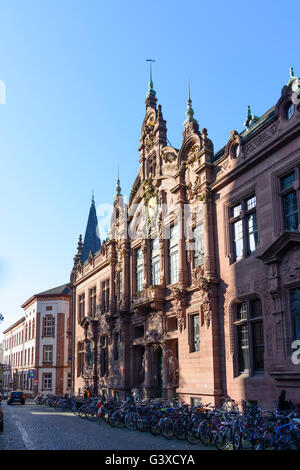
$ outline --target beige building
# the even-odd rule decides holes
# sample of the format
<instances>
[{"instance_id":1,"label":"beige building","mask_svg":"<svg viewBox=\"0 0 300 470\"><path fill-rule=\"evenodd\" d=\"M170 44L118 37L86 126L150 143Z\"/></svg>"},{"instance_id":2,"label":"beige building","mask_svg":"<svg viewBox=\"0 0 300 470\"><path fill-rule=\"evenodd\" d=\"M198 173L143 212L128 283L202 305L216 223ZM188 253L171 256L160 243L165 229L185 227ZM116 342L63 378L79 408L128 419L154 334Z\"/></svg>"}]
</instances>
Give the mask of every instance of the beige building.
<instances>
[{"instance_id":1,"label":"beige building","mask_svg":"<svg viewBox=\"0 0 300 470\"><path fill-rule=\"evenodd\" d=\"M39 393L51 393L59 395L70 392L71 376L71 326L72 322L71 295L70 285L66 284L50 290L34 295L23 304L24 316L16 323L4 331L4 376L3 391L20 390L30 396Z\"/></svg>"}]
</instances>

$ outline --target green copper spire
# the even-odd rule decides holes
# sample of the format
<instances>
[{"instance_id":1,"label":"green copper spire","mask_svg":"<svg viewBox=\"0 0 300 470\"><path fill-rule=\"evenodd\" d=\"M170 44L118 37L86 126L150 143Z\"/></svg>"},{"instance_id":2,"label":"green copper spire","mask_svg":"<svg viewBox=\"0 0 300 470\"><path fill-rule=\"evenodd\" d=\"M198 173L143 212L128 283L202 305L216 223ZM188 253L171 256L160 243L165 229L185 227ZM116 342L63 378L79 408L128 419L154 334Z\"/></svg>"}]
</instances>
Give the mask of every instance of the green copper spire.
<instances>
[{"instance_id":1,"label":"green copper spire","mask_svg":"<svg viewBox=\"0 0 300 470\"><path fill-rule=\"evenodd\" d=\"M148 88L147 95L148 96L150 95L155 97L156 93L153 87L152 72L152 62L155 62L155 60L151 59L147 59L147 63L148 61L150 64L150 79L148 84Z\"/></svg>"},{"instance_id":2,"label":"green copper spire","mask_svg":"<svg viewBox=\"0 0 300 470\"><path fill-rule=\"evenodd\" d=\"M116 197L118 197L122 196L121 191L120 183L119 174L119 166L118 168L117 180L116 187Z\"/></svg>"},{"instance_id":3,"label":"green copper spire","mask_svg":"<svg viewBox=\"0 0 300 470\"><path fill-rule=\"evenodd\" d=\"M187 108L185 114L187 119L185 120L184 125L185 127L188 123L193 122L197 123L193 116L194 116L194 111L192 107L192 101L190 97L190 80L188 80L188 91Z\"/></svg>"}]
</instances>

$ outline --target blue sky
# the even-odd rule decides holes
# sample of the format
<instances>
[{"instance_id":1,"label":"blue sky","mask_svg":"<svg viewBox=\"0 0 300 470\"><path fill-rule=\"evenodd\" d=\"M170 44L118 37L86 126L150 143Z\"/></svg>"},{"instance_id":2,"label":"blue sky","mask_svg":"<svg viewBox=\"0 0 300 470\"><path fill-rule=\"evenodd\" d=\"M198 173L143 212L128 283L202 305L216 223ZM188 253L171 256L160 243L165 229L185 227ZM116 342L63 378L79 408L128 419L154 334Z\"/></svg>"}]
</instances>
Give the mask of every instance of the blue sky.
<instances>
[{"instance_id":1,"label":"blue sky","mask_svg":"<svg viewBox=\"0 0 300 470\"><path fill-rule=\"evenodd\" d=\"M141 126L145 110L145 96L149 74L147 58L154 58L153 74L154 86L167 123L168 137L173 146L180 147L187 97L187 78L191 80L191 94L195 116L201 128L206 127L217 151L226 143L232 129L242 130L249 103L255 115L261 115L279 99L282 87L289 80L289 67L293 64L296 75L300 74L299 31L299 3L292 0L286 5L279 1L221 2L154 0L150 2L133 1L72 0L0 1L0 79L6 84L6 105L0 105L0 151L1 169L0 204L2 225L0 233L0 311L6 319L0 326L0 333L22 315L21 304L33 294L68 282L79 233L84 234L93 188L97 205L111 204L114 194L117 169L119 164L122 192L127 196L138 171L138 150Z\"/></svg>"}]
</instances>

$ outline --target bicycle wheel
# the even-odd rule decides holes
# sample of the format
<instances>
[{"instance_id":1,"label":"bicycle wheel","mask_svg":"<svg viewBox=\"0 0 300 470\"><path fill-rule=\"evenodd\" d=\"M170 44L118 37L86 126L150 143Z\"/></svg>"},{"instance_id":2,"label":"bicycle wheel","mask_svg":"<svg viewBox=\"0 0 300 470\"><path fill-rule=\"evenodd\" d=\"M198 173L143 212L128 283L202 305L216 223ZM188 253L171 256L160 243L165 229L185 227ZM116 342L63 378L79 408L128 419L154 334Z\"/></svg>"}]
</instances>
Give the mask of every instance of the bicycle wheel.
<instances>
[{"instance_id":1,"label":"bicycle wheel","mask_svg":"<svg viewBox=\"0 0 300 470\"><path fill-rule=\"evenodd\" d=\"M199 431L199 438L202 444L207 447L213 444L215 440L215 435L213 434L212 433L210 426L206 421L204 421L200 424Z\"/></svg>"},{"instance_id":2,"label":"bicycle wheel","mask_svg":"<svg viewBox=\"0 0 300 470\"><path fill-rule=\"evenodd\" d=\"M186 437L186 426L185 419L183 418L179 418L174 422L173 427L174 433L176 438L179 440L184 440Z\"/></svg>"},{"instance_id":3,"label":"bicycle wheel","mask_svg":"<svg viewBox=\"0 0 300 470\"><path fill-rule=\"evenodd\" d=\"M86 417L89 421L93 421L93 422L97 420L97 412L96 408L92 407L94 408L89 408L86 413Z\"/></svg>"},{"instance_id":4,"label":"bicycle wheel","mask_svg":"<svg viewBox=\"0 0 300 470\"><path fill-rule=\"evenodd\" d=\"M173 423L171 419L167 418L168 419L165 419L161 426L161 432L162 436L169 440L175 438L175 435L173 427Z\"/></svg>"},{"instance_id":5,"label":"bicycle wheel","mask_svg":"<svg viewBox=\"0 0 300 470\"><path fill-rule=\"evenodd\" d=\"M150 432L155 436L159 435L160 433L159 425L160 419L161 418L155 417L151 419L149 426Z\"/></svg>"},{"instance_id":6,"label":"bicycle wheel","mask_svg":"<svg viewBox=\"0 0 300 470\"><path fill-rule=\"evenodd\" d=\"M199 424L195 422L191 422L186 429L185 438L190 444L195 445L199 443L200 442L199 429Z\"/></svg>"},{"instance_id":7,"label":"bicycle wheel","mask_svg":"<svg viewBox=\"0 0 300 470\"><path fill-rule=\"evenodd\" d=\"M216 433L215 444L216 448L220 450L229 449L230 447L233 448L232 441L232 427L229 425L225 425L227 426L222 426L222 428L218 430L217 435Z\"/></svg>"},{"instance_id":8,"label":"bicycle wheel","mask_svg":"<svg viewBox=\"0 0 300 470\"><path fill-rule=\"evenodd\" d=\"M136 429L137 425L137 416L136 412L130 412L125 415L125 426L130 430Z\"/></svg>"},{"instance_id":9,"label":"bicycle wheel","mask_svg":"<svg viewBox=\"0 0 300 470\"><path fill-rule=\"evenodd\" d=\"M80 418L85 419L86 417L86 413L85 415L86 410L86 406L84 405L80 407L78 414Z\"/></svg>"},{"instance_id":10,"label":"bicycle wheel","mask_svg":"<svg viewBox=\"0 0 300 470\"><path fill-rule=\"evenodd\" d=\"M141 432L145 432L147 431L147 427L146 420L144 418L140 417L138 417L136 423L136 428Z\"/></svg>"},{"instance_id":11,"label":"bicycle wheel","mask_svg":"<svg viewBox=\"0 0 300 470\"><path fill-rule=\"evenodd\" d=\"M262 449L262 446L263 440L261 431L258 428L254 427L250 427L243 430L242 430L240 438L240 449L243 450L257 450Z\"/></svg>"}]
</instances>

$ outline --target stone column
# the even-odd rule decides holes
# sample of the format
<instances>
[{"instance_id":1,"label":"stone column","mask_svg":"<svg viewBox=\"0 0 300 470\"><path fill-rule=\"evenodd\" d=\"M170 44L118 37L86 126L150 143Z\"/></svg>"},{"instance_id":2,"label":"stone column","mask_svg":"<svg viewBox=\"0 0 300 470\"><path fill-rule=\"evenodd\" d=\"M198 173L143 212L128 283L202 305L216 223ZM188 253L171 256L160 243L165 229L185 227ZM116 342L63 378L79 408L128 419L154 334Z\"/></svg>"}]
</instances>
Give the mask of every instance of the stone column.
<instances>
[{"instance_id":1,"label":"stone column","mask_svg":"<svg viewBox=\"0 0 300 470\"><path fill-rule=\"evenodd\" d=\"M151 346L152 345L148 344L145 347L145 379L144 383L145 389L145 394L146 398L151 396L152 376L151 350Z\"/></svg>"}]
</instances>

